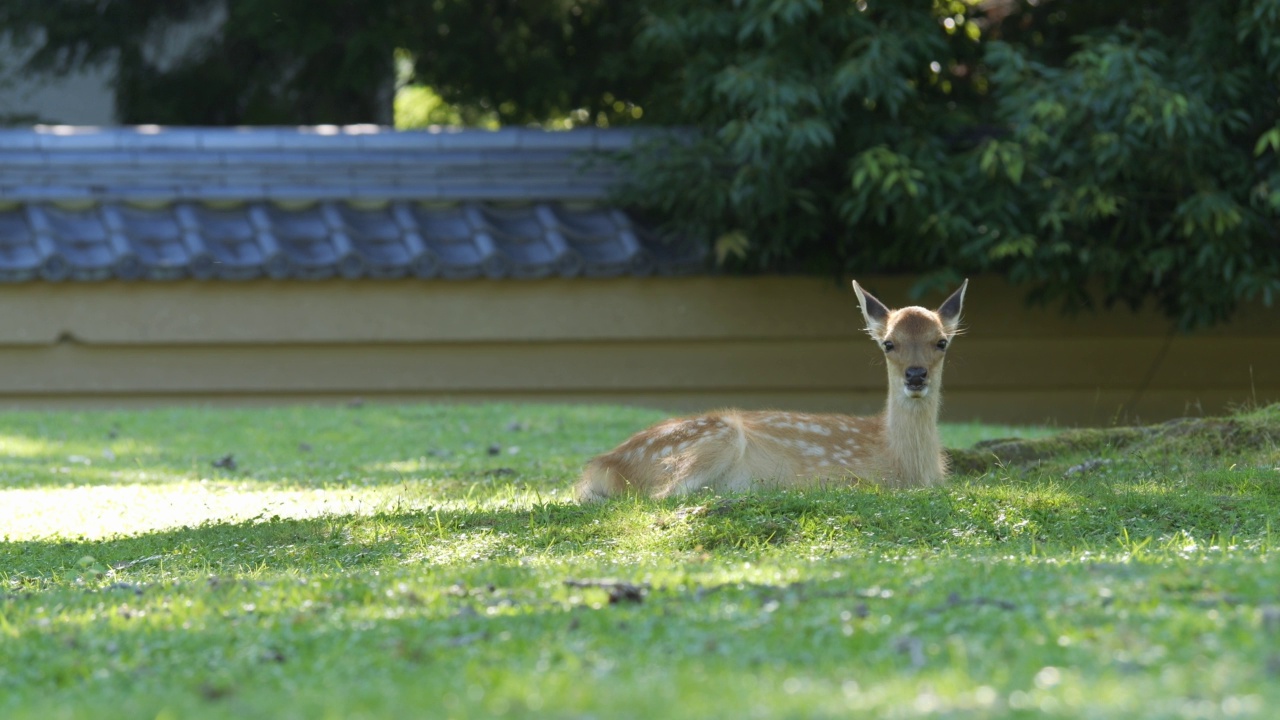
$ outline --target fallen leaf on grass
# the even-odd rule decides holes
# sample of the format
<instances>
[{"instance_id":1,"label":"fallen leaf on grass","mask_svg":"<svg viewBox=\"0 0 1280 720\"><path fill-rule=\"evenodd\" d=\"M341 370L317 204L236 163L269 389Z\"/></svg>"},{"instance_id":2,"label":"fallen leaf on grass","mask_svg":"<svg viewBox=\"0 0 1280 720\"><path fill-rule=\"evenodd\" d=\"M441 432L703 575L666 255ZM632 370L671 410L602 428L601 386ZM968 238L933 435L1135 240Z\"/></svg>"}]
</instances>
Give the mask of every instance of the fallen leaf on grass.
<instances>
[{"instance_id":1,"label":"fallen leaf on grass","mask_svg":"<svg viewBox=\"0 0 1280 720\"><path fill-rule=\"evenodd\" d=\"M144 592L142 588L134 584L121 582L115 582L103 588L108 591L117 591L115 590L131 592L140 597Z\"/></svg>"},{"instance_id":2,"label":"fallen leaf on grass","mask_svg":"<svg viewBox=\"0 0 1280 720\"><path fill-rule=\"evenodd\" d=\"M209 683L205 683L200 686L199 691L200 695L207 701L215 701L227 698L234 693L234 689L228 685Z\"/></svg>"},{"instance_id":3,"label":"fallen leaf on grass","mask_svg":"<svg viewBox=\"0 0 1280 720\"><path fill-rule=\"evenodd\" d=\"M571 579L563 581L566 586L577 588L595 588L605 590L608 595L609 604L632 603L642 603L650 587L646 584L634 584L613 580L577 580Z\"/></svg>"}]
</instances>

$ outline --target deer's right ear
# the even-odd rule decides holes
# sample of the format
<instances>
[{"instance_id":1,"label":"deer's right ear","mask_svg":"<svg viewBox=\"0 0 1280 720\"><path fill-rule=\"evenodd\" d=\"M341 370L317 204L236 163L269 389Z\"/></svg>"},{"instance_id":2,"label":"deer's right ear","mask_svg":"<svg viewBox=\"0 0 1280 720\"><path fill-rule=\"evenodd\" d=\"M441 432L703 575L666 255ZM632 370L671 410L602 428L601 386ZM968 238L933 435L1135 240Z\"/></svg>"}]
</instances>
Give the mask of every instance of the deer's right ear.
<instances>
[{"instance_id":1,"label":"deer's right ear","mask_svg":"<svg viewBox=\"0 0 1280 720\"><path fill-rule=\"evenodd\" d=\"M874 337L878 339L882 337L890 311L887 307L872 295L863 289L856 280L852 283L867 326L867 331Z\"/></svg>"}]
</instances>

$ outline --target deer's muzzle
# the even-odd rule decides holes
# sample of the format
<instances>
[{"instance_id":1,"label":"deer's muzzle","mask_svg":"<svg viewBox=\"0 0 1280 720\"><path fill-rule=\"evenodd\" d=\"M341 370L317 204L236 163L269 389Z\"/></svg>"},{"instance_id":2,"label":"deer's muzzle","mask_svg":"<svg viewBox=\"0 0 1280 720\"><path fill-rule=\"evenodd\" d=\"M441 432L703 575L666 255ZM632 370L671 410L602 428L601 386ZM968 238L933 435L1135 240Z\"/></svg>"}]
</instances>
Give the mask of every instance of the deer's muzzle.
<instances>
[{"instance_id":1,"label":"deer's muzzle","mask_svg":"<svg viewBox=\"0 0 1280 720\"><path fill-rule=\"evenodd\" d=\"M905 380L908 388L923 388L926 384L927 376L928 372L926 368L918 366L907 367L905 374Z\"/></svg>"}]
</instances>

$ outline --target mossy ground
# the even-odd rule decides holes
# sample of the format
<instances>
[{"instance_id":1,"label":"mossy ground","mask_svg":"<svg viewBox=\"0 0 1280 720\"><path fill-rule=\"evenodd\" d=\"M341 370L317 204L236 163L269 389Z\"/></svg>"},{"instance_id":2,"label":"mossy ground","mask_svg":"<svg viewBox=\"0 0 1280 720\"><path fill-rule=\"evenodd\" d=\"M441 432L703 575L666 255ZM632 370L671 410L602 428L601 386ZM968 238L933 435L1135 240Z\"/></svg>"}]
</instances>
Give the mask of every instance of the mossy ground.
<instances>
[{"instance_id":1,"label":"mossy ground","mask_svg":"<svg viewBox=\"0 0 1280 720\"><path fill-rule=\"evenodd\" d=\"M1280 515L1280 410L1270 408L1199 426L1167 425L1117 441L1123 431L1067 434L984 426L944 427L952 447L1015 434L1043 437L1033 458L988 460L940 488L895 493L868 488L655 501L630 498L585 508L568 501L568 487L584 459L660 416L650 411L595 407L414 405L224 411L206 409L102 413L9 413L0 421L0 718L565 716L572 717L1206 717L1267 716L1280 700L1280 575L1272 534Z\"/></svg>"}]
</instances>

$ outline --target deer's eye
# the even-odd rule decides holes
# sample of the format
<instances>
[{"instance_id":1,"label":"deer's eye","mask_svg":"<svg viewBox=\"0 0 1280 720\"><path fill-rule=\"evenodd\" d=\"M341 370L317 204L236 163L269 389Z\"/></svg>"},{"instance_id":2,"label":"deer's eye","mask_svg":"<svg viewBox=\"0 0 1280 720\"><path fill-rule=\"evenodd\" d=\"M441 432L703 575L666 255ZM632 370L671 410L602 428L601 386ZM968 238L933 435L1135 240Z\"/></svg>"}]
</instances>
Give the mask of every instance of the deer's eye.
<instances>
[{"instance_id":1,"label":"deer's eye","mask_svg":"<svg viewBox=\"0 0 1280 720\"><path fill-rule=\"evenodd\" d=\"M887 340L882 342L883 349L887 352L894 350L894 342Z\"/></svg>"},{"instance_id":2,"label":"deer's eye","mask_svg":"<svg viewBox=\"0 0 1280 720\"><path fill-rule=\"evenodd\" d=\"M940 350L945 351L946 347L947 347L948 343L946 339L942 339L937 342L937 348Z\"/></svg>"}]
</instances>

